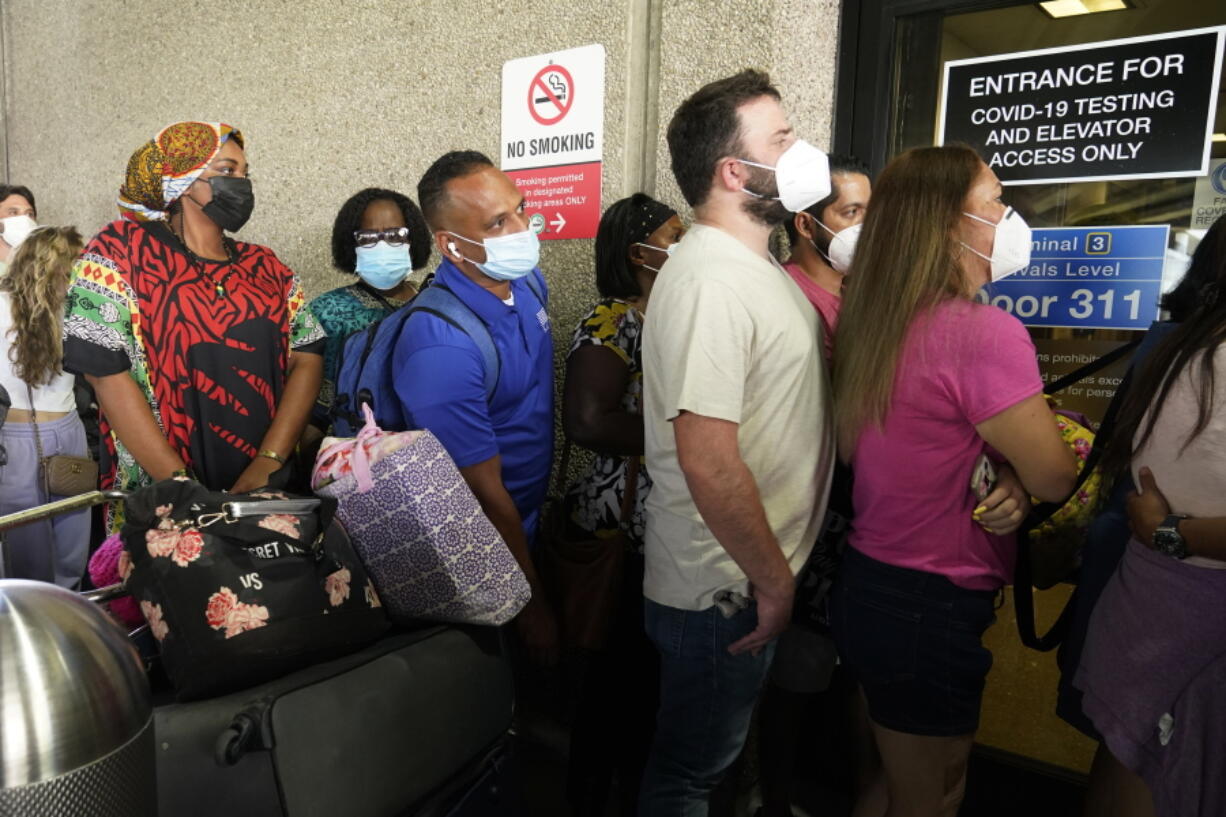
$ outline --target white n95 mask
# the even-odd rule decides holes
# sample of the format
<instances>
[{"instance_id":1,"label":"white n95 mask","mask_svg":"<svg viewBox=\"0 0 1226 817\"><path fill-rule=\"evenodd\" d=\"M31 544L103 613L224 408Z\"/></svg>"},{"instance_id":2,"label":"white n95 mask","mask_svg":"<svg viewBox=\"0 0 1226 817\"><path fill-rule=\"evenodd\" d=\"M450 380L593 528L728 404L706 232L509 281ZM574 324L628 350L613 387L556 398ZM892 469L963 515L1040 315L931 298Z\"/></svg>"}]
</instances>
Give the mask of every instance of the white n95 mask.
<instances>
[{"instance_id":1,"label":"white n95 mask","mask_svg":"<svg viewBox=\"0 0 1226 817\"><path fill-rule=\"evenodd\" d=\"M859 223L848 227L834 234L828 247L828 259L832 268L841 273L846 274L852 263L863 224Z\"/></svg>"},{"instance_id":2,"label":"white n95 mask","mask_svg":"<svg viewBox=\"0 0 1226 817\"><path fill-rule=\"evenodd\" d=\"M969 213L963 212L964 216L994 227L995 233L991 256L987 256L962 242L962 246L981 258L989 261L992 281L997 281L1027 267L1030 263L1032 239L1031 230L1025 221L1011 206L1006 211L999 222L994 224L986 219Z\"/></svg>"},{"instance_id":3,"label":"white n95 mask","mask_svg":"<svg viewBox=\"0 0 1226 817\"><path fill-rule=\"evenodd\" d=\"M0 236L12 249L16 249L38 226L34 218L28 215L19 215L0 219L0 223L3 227L3 232Z\"/></svg>"},{"instance_id":4,"label":"white n95 mask","mask_svg":"<svg viewBox=\"0 0 1226 817\"><path fill-rule=\"evenodd\" d=\"M824 152L807 142L799 139L779 156L775 167L741 159L746 164L774 171L779 194L777 198L786 209L792 212L801 212L829 195L832 190L828 157ZM745 192L760 198L766 198L746 189Z\"/></svg>"}]
</instances>

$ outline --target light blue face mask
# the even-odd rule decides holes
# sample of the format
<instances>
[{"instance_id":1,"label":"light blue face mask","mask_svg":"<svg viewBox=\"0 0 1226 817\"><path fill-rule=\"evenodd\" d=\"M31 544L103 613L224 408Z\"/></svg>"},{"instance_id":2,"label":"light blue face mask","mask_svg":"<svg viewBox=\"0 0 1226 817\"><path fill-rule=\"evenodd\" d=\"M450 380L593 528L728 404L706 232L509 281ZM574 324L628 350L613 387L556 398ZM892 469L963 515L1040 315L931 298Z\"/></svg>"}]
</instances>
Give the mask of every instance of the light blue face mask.
<instances>
[{"instance_id":1,"label":"light blue face mask","mask_svg":"<svg viewBox=\"0 0 1226 817\"><path fill-rule=\"evenodd\" d=\"M526 277L539 263L539 240L537 234L530 229L515 233L487 239L482 243L449 231L455 237L472 244L483 246L486 252L486 262L478 263L459 254L453 242L451 248L458 255L471 263L487 276L497 281L510 281Z\"/></svg>"},{"instance_id":2,"label":"light blue face mask","mask_svg":"<svg viewBox=\"0 0 1226 817\"><path fill-rule=\"evenodd\" d=\"M356 272L365 282L376 290L387 291L395 288L408 276L411 267L408 242L395 247L381 240L371 247L356 247Z\"/></svg>"}]
</instances>

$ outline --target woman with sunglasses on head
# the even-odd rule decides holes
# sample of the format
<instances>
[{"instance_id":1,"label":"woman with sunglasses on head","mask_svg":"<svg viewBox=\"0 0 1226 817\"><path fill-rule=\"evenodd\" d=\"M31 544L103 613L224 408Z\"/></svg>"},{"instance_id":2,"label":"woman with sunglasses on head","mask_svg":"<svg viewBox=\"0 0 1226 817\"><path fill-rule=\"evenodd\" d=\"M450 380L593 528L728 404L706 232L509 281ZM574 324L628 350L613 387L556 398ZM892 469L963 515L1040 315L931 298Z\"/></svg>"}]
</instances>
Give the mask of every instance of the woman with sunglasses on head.
<instances>
[{"instance_id":1,"label":"woman with sunglasses on head","mask_svg":"<svg viewBox=\"0 0 1226 817\"><path fill-rule=\"evenodd\" d=\"M605 649L593 657L581 682L580 698L571 737L567 793L574 815L602 814L614 774L619 778L620 813L633 815L654 722L658 655L643 631L644 503L652 482L641 461L645 448L641 401L643 376L641 357L642 329L654 280L685 229L676 211L641 192L611 205L601 218L596 240L596 286L602 298L578 324L568 353L562 415L566 437L596 454L589 471L569 489L563 504L572 535L581 539L610 539L622 531L627 547L620 598ZM629 517L620 519L632 457L640 461Z\"/></svg>"},{"instance_id":2,"label":"woman with sunglasses on head","mask_svg":"<svg viewBox=\"0 0 1226 817\"><path fill-rule=\"evenodd\" d=\"M65 320L65 367L89 379L97 395L104 439L102 487L129 491L175 475L191 475L211 489L244 492L263 487L290 459L319 391L324 333L308 308L296 276L270 249L227 237L245 225L255 205L242 133L226 124L189 121L168 126L132 154L118 200L120 216L90 241L76 267ZM280 487L290 475L288 468L273 480Z\"/></svg>"},{"instance_id":3,"label":"woman with sunglasses on head","mask_svg":"<svg viewBox=\"0 0 1226 817\"><path fill-rule=\"evenodd\" d=\"M1017 543L1013 535L1029 506L1028 496L1061 503L1073 489L1077 467L1044 399L1034 346L1024 325L1001 309L974 301L983 285L1028 266L1032 239L1024 220L1001 202L1002 188L993 171L967 146L910 149L892 161L878 179L851 265L835 343L834 388L840 455L854 471L852 531L830 599L832 628L842 661L862 687L883 769L880 783L863 789L856 816L953 817L962 801L969 753L979 721L983 689L992 658L981 637L994 619L995 596L1012 579ZM971 487L983 457L995 462L998 480ZM887 804L869 803L883 783Z\"/></svg>"},{"instance_id":4,"label":"woman with sunglasses on head","mask_svg":"<svg viewBox=\"0 0 1226 817\"><path fill-rule=\"evenodd\" d=\"M337 270L356 276L358 280L330 291L312 300L310 307L328 336L324 359L323 383L311 422L321 431L326 431L332 422L328 415L335 393L335 381L339 353L347 336L386 316L412 299L418 290L409 279L410 272L424 267L430 256L430 234L420 210L406 195L390 190L369 187L351 196L342 206L335 220L332 233L332 259Z\"/></svg>"}]
</instances>

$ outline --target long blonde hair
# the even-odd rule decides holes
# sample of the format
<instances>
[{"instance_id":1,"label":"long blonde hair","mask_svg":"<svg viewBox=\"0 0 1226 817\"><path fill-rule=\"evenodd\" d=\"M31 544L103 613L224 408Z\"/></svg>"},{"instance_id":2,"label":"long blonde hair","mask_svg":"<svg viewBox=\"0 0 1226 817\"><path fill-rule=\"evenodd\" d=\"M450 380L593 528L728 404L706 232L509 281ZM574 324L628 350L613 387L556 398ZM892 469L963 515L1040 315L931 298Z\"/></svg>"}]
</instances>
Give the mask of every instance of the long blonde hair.
<instances>
[{"instance_id":1,"label":"long blonde hair","mask_svg":"<svg viewBox=\"0 0 1226 817\"><path fill-rule=\"evenodd\" d=\"M62 323L65 301L74 262L83 249L83 239L74 227L44 227L34 230L11 256L6 274L0 277L0 290L10 295L13 324L7 333L12 343L8 351L16 375L32 387L44 385L61 373L63 352Z\"/></svg>"},{"instance_id":2,"label":"long blonde hair","mask_svg":"<svg viewBox=\"0 0 1226 817\"><path fill-rule=\"evenodd\" d=\"M835 412L840 453L845 461L852 457L860 434L868 424L883 425L890 405L900 350L915 315L945 300L966 295L965 275L959 263L960 248L951 238L969 190L983 164L973 149L962 145L911 149L894 159L877 179L849 273L837 331L834 371Z\"/></svg>"}]
</instances>

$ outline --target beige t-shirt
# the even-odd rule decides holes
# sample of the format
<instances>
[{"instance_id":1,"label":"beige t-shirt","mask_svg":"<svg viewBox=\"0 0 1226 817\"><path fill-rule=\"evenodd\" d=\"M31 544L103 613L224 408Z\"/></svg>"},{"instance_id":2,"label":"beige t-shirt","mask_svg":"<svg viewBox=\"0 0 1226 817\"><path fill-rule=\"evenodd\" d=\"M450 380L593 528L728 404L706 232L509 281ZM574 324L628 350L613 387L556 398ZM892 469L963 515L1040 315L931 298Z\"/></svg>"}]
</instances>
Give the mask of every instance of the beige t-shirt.
<instances>
[{"instance_id":1,"label":"beige t-shirt","mask_svg":"<svg viewBox=\"0 0 1226 817\"><path fill-rule=\"evenodd\" d=\"M821 353L817 315L786 271L719 229L698 224L690 230L662 269L651 295L650 318L644 322L643 368L647 466L655 482L647 501L645 596L658 603L680 609L701 610L711 607L715 593L727 589L747 593L747 577L702 521L678 463L672 420L684 411L737 423L740 452L756 482L769 523L795 575L807 559L823 517L834 453L828 382Z\"/></svg>"},{"instance_id":2,"label":"beige t-shirt","mask_svg":"<svg viewBox=\"0 0 1226 817\"><path fill-rule=\"evenodd\" d=\"M1139 485L1139 469L1144 466L1149 467L1160 490L1170 504L1171 512L1196 517L1226 517L1226 343L1213 352L1214 381L1213 410L1208 426L1189 443L1187 438L1197 425L1203 355L1196 356L1184 368L1167 395L1150 439L1133 454L1132 465L1134 484ZM1192 556L1184 560L1187 564L1226 570L1226 561ZM1137 432L1135 443L1148 423L1148 412Z\"/></svg>"}]
</instances>

